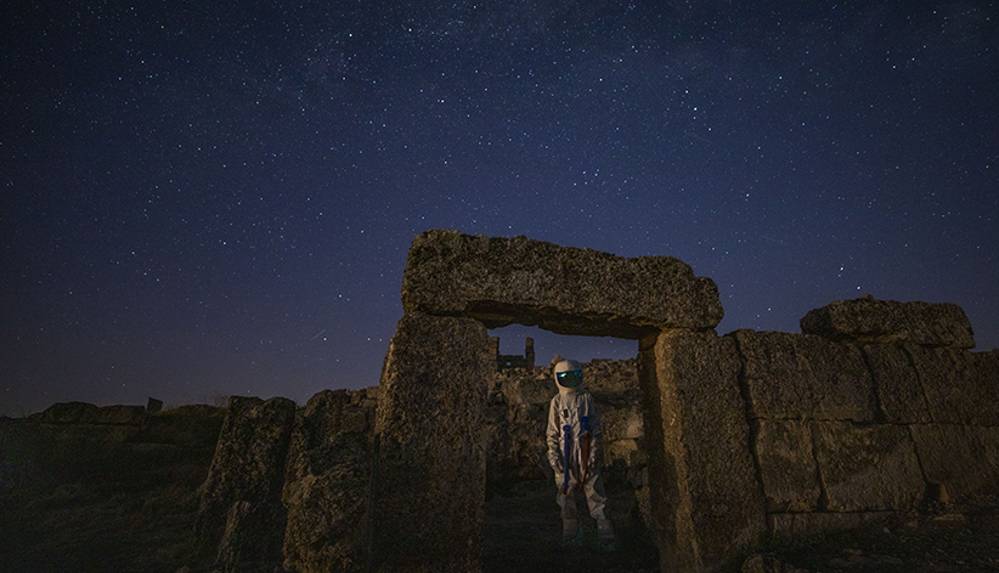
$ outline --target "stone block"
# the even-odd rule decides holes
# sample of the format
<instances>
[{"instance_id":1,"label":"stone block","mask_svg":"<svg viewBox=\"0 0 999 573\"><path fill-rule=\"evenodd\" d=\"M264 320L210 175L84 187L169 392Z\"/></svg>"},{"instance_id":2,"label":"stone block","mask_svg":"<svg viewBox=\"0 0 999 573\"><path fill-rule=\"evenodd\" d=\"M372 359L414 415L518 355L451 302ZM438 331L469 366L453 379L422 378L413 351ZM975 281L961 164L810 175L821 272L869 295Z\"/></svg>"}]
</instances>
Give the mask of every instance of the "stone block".
<instances>
[{"instance_id":1,"label":"stone block","mask_svg":"<svg viewBox=\"0 0 999 573\"><path fill-rule=\"evenodd\" d=\"M910 430L927 482L943 485L951 498L961 500L981 494L999 494L999 474L990 460L987 429L946 424L910 425ZM999 453L999 447L992 451Z\"/></svg>"},{"instance_id":2,"label":"stone block","mask_svg":"<svg viewBox=\"0 0 999 573\"><path fill-rule=\"evenodd\" d=\"M988 426L999 426L999 352L971 352L946 348L929 348L912 345L906 345L925 394L930 414L934 422Z\"/></svg>"},{"instance_id":3,"label":"stone block","mask_svg":"<svg viewBox=\"0 0 999 573\"><path fill-rule=\"evenodd\" d=\"M415 238L409 250L402 285L402 301L405 310L477 318L490 329L514 323L538 326L550 331L567 334L637 338L668 327L710 328L718 324L723 315L716 285L711 279L695 276L689 265L675 258L663 256L623 257L587 248L569 247L520 236L510 238L463 234L457 230L436 229L423 232Z\"/></svg>"},{"instance_id":4,"label":"stone block","mask_svg":"<svg viewBox=\"0 0 999 573\"><path fill-rule=\"evenodd\" d=\"M285 398L273 398L265 401L258 398L233 396L229 399L227 412L207 477L200 489L200 506L195 528L201 542L211 545L217 542L234 503L239 501L251 503L250 508L236 514L237 522L247 519L255 523L255 516L265 515L270 516L277 515L290 436L297 408L294 402ZM271 556L279 560L280 541L284 526L283 522L272 520L267 538L252 541L271 548L277 539L278 555ZM254 527L252 531L262 531Z\"/></svg>"},{"instance_id":5,"label":"stone block","mask_svg":"<svg viewBox=\"0 0 999 573\"><path fill-rule=\"evenodd\" d=\"M972 427L966 428L973 438L976 449L983 463L979 466L980 478L983 485L975 495L999 497L999 427Z\"/></svg>"},{"instance_id":6,"label":"stone block","mask_svg":"<svg viewBox=\"0 0 999 573\"><path fill-rule=\"evenodd\" d=\"M751 415L756 418L771 419L803 419L873 421L875 413L873 387L870 375L859 349L852 345L840 344L818 336L767 331L737 330L729 335L736 340L744 362L744 378L751 404Z\"/></svg>"},{"instance_id":7,"label":"stone block","mask_svg":"<svg viewBox=\"0 0 999 573\"><path fill-rule=\"evenodd\" d=\"M497 374L499 389L508 404L514 406L521 406L542 405L546 407L557 391L554 383L548 375L538 371L538 375L526 375L522 370L519 374L508 371L503 371Z\"/></svg>"},{"instance_id":8,"label":"stone block","mask_svg":"<svg viewBox=\"0 0 999 573\"><path fill-rule=\"evenodd\" d=\"M835 339L878 343L905 342L929 346L948 346L958 348L971 348L975 346L971 324L960 306L948 303L930 303L917 301L905 302L890 300L878 300L868 296L850 300L836 301L820 308L809 311L800 321L802 332L820 335Z\"/></svg>"},{"instance_id":9,"label":"stone block","mask_svg":"<svg viewBox=\"0 0 999 573\"><path fill-rule=\"evenodd\" d=\"M584 364L584 379L587 389L599 400L615 403L637 403L640 399L641 392L637 372L637 360L633 358L621 360L601 359L594 359Z\"/></svg>"},{"instance_id":10,"label":"stone block","mask_svg":"<svg viewBox=\"0 0 999 573\"><path fill-rule=\"evenodd\" d=\"M815 448L827 509L834 512L893 510L904 511L913 508L925 493L925 485L912 440L906 427L898 425L859 425L843 422L815 422Z\"/></svg>"},{"instance_id":11,"label":"stone block","mask_svg":"<svg viewBox=\"0 0 999 573\"><path fill-rule=\"evenodd\" d=\"M615 407L598 403L598 411L602 426L603 438L606 442L621 439L640 439L643 435L643 418L639 403L625 407Z\"/></svg>"},{"instance_id":12,"label":"stone block","mask_svg":"<svg viewBox=\"0 0 999 573\"><path fill-rule=\"evenodd\" d=\"M649 446L649 471L651 502L664 571L709 571L730 566L744 549L758 543L765 534L765 505L752 458L746 410L738 384L740 364L734 340L714 333L673 330L641 341L639 375L644 395L646 442Z\"/></svg>"},{"instance_id":13,"label":"stone block","mask_svg":"<svg viewBox=\"0 0 999 573\"><path fill-rule=\"evenodd\" d=\"M920 381L909 355L901 345L893 344L872 344L861 347L870 368L883 420L892 423L923 423L931 421L930 413Z\"/></svg>"},{"instance_id":14,"label":"stone block","mask_svg":"<svg viewBox=\"0 0 999 573\"><path fill-rule=\"evenodd\" d=\"M630 439L623 439L605 442L604 447L603 460L605 465L612 465L619 461L623 463L627 466L633 466L638 465L644 461L644 452L640 451L638 441Z\"/></svg>"},{"instance_id":15,"label":"stone block","mask_svg":"<svg viewBox=\"0 0 999 573\"><path fill-rule=\"evenodd\" d=\"M275 523L282 523L281 507L267 503L256 503L238 499L231 505L225 516L225 522L212 571L222 573L265 573L274 571L280 555L280 538L274 535Z\"/></svg>"},{"instance_id":16,"label":"stone block","mask_svg":"<svg viewBox=\"0 0 999 573\"><path fill-rule=\"evenodd\" d=\"M486 328L477 319L442 317L407 311L398 322L382 367L380 396L375 426L370 511L371 558L373 571L473 571L479 569L480 530L484 519L486 468L485 446L490 438L484 421L488 384L495 372L494 358L490 353Z\"/></svg>"},{"instance_id":17,"label":"stone block","mask_svg":"<svg viewBox=\"0 0 999 573\"><path fill-rule=\"evenodd\" d=\"M343 391L324 391L314 396L298 414L291 438L282 498L287 511L287 524L284 534L284 568L305 573L327 571L361 571L366 565L364 540L370 465L367 434L357 429L351 420L359 408L350 393Z\"/></svg>"},{"instance_id":18,"label":"stone block","mask_svg":"<svg viewBox=\"0 0 999 573\"><path fill-rule=\"evenodd\" d=\"M755 449L767 504L767 510L773 512L794 512L815 511L818 507L821 492L813 449L812 429L809 422L799 421L774 421L758 420L754 422Z\"/></svg>"}]
</instances>

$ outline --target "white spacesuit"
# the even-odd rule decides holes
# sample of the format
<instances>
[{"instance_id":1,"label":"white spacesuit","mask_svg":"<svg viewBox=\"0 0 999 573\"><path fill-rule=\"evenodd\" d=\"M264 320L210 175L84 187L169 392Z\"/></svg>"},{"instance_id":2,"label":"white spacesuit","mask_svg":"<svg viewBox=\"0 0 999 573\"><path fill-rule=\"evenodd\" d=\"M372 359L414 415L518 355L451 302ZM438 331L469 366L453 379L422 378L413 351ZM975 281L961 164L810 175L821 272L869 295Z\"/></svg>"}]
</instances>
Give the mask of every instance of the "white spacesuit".
<instances>
[{"instance_id":1,"label":"white spacesuit","mask_svg":"<svg viewBox=\"0 0 999 573\"><path fill-rule=\"evenodd\" d=\"M558 392L550 402L547 429L547 455L549 463L554 471L557 490L556 500L561 510L564 544L580 544L583 532L579 529L574 493L581 482L590 514L596 520L599 540L604 548L614 549L614 533L612 525L605 513L606 497L600 472L600 452L602 431L598 414L593 397L583 386L581 365L573 360L561 360L553 367L553 376ZM590 450L588 459L583 459L586 450Z\"/></svg>"}]
</instances>

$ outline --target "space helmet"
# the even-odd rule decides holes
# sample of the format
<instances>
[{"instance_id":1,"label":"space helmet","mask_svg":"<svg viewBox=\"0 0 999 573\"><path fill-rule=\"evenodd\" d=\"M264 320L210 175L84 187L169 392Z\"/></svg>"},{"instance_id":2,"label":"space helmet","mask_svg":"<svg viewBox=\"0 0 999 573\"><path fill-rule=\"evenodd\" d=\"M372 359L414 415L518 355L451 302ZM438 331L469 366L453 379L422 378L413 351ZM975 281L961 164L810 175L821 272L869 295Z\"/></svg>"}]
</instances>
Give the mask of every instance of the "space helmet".
<instances>
[{"instance_id":1,"label":"space helmet","mask_svg":"<svg viewBox=\"0 0 999 573\"><path fill-rule=\"evenodd\" d=\"M554 365L553 370L553 378L560 393L571 392L578 390L582 386L583 380L583 371L582 366L579 362L569 359L563 359Z\"/></svg>"}]
</instances>

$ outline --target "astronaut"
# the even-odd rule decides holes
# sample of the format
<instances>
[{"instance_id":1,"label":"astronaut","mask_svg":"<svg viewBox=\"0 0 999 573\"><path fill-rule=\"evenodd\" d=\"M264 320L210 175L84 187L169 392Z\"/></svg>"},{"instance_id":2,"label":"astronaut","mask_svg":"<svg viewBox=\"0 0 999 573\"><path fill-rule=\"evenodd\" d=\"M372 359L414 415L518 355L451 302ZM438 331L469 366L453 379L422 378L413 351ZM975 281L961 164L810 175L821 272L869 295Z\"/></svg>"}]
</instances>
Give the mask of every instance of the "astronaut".
<instances>
[{"instance_id":1,"label":"astronaut","mask_svg":"<svg viewBox=\"0 0 999 573\"><path fill-rule=\"evenodd\" d=\"M590 515L596 520L600 547L606 550L615 550L615 537L612 525L605 512L606 496L600 470L600 455L602 431L598 414L593 397L583 386L583 373L581 365L573 360L561 360L553 367L553 376L558 392L550 401L547 429L547 459L555 474L555 483L557 488L556 501L561 511L563 545L580 545L582 541L582 531L578 524L575 493L581 488L585 496Z\"/></svg>"}]
</instances>

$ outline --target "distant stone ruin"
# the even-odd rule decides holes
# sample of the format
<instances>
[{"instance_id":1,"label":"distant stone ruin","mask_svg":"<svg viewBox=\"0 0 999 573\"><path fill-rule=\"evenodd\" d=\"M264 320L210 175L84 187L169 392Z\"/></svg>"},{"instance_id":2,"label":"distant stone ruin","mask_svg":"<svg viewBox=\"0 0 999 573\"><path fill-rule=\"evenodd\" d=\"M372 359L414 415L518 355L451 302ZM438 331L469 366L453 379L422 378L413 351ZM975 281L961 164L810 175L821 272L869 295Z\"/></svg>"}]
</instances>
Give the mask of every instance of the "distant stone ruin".
<instances>
[{"instance_id":1,"label":"distant stone ruin","mask_svg":"<svg viewBox=\"0 0 999 573\"><path fill-rule=\"evenodd\" d=\"M490 344L496 356L497 369L524 368L534 368L535 362L534 341L532 337L525 337L525 351L523 355L506 355L500 354L500 342L499 337L490 337Z\"/></svg>"},{"instance_id":2,"label":"distant stone ruin","mask_svg":"<svg viewBox=\"0 0 999 573\"><path fill-rule=\"evenodd\" d=\"M388 345L377 389L321 391L302 408L285 399L231 398L201 493L196 530L204 558L218 571L480 571L487 485L496 480L542 476L544 411L551 396L550 368L534 366L532 340L518 360L502 354L487 329L517 323L565 334L620 337L637 341L637 357L629 360L593 360L584 365L587 380L605 415L604 459L619 470L634 490L635 508L658 547L662 571L715 571L736 569L745 557L769 542L855 527L924 510L927 504L960 502L972 507L999 496L999 351L974 352L973 330L957 305L861 298L834 302L804 315L800 333L739 330L720 336L714 331L723 314L715 284L675 258L661 256L627 257L529 239L476 236L449 230L427 230L412 241L402 282L403 314ZM140 412L75 405L41 414L35 425L130 423Z\"/></svg>"}]
</instances>

